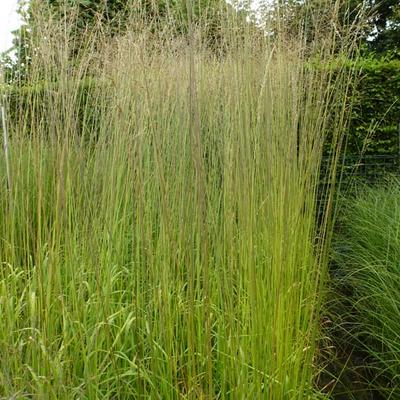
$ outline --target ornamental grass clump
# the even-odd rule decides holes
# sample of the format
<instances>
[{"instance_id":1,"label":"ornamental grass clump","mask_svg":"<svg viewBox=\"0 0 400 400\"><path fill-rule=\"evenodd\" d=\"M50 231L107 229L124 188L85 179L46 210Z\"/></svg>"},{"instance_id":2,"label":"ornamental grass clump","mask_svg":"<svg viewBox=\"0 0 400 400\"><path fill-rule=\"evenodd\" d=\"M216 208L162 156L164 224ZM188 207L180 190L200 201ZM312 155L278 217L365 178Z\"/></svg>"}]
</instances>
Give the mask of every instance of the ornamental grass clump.
<instances>
[{"instance_id":1,"label":"ornamental grass clump","mask_svg":"<svg viewBox=\"0 0 400 400\"><path fill-rule=\"evenodd\" d=\"M334 326L340 339L338 344L349 349L360 359L365 361L360 365L356 364L352 369L361 371L367 381L365 387L372 392L381 393L382 398L397 399L400 395L400 271L399 263L400 257L400 195L398 179L377 187L365 187L353 198L348 200L342 217L343 221L341 230L335 245L334 259L336 265L333 277L333 286L337 293L331 304Z\"/></svg>"},{"instance_id":2,"label":"ornamental grass clump","mask_svg":"<svg viewBox=\"0 0 400 400\"><path fill-rule=\"evenodd\" d=\"M34 15L32 57L26 78L8 91L11 191L7 187L4 159L0 161L0 257L2 265L0 276L0 355L0 395L54 399L304 399L316 396L313 387L322 288L326 272L334 182L353 77L350 69L328 68L330 61L349 55L354 45L354 34L340 29L336 8L326 7L323 15L333 23L314 27L311 36L274 27L275 35L267 35L250 23L233 17L231 10L219 27L220 43L211 47L201 25L190 20L188 32L177 35L169 18L163 26L143 24L136 14L125 33L108 39L95 27L77 47L73 16L66 15L61 23L44 9ZM322 157L328 134L332 144L322 202L317 202Z\"/></svg>"}]
</instances>

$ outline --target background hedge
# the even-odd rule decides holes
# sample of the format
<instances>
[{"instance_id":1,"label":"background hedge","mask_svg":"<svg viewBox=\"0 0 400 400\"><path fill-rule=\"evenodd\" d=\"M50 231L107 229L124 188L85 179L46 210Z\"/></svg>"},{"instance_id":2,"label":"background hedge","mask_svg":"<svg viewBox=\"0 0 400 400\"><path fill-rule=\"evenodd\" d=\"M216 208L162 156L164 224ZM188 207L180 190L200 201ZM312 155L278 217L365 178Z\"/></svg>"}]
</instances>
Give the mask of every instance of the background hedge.
<instances>
[{"instance_id":1,"label":"background hedge","mask_svg":"<svg viewBox=\"0 0 400 400\"><path fill-rule=\"evenodd\" d=\"M361 75L361 79L355 94L356 99L352 112L347 151L350 154L358 155L364 150L366 155L392 155L399 154L399 138L398 125L400 121L400 60L388 60L371 58L360 61L357 66L360 70Z\"/></svg>"}]
</instances>

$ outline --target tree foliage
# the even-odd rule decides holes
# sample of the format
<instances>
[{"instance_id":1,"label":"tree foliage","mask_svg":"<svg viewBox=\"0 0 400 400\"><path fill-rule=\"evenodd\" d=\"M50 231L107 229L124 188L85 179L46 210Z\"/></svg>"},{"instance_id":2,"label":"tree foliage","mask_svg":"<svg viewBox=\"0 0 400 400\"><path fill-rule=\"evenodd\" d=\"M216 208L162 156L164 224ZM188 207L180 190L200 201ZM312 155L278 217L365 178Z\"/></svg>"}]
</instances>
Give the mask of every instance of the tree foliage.
<instances>
[{"instance_id":1,"label":"tree foliage","mask_svg":"<svg viewBox=\"0 0 400 400\"><path fill-rule=\"evenodd\" d=\"M347 24L360 23L363 19L363 42L365 51L381 54L390 54L396 57L400 57L400 4L398 0L345 0L341 1L333 0L277 0L274 8L267 7L263 14L278 14L280 19L284 18L285 25L297 29L301 26L302 30L309 31L314 30L316 25L320 25L325 23L329 24L329 21L324 21L325 11L330 8L326 7L328 2L336 2L341 9L339 16L341 24Z\"/></svg>"},{"instance_id":2,"label":"tree foliage","mask_svg":"<svg viewBox=\"0 0 400 400\"><path fill-rule=\"evenodd\" d=\"M370 0L372 2L371 9L376 11L372 19L372 28L370 34L372 38L370 42L370 47L374 50L380 53L387 51L394 53L398 56L400 56L400 4L398 0L384 0L379 2Z\"/></svg>"}]
</instances>

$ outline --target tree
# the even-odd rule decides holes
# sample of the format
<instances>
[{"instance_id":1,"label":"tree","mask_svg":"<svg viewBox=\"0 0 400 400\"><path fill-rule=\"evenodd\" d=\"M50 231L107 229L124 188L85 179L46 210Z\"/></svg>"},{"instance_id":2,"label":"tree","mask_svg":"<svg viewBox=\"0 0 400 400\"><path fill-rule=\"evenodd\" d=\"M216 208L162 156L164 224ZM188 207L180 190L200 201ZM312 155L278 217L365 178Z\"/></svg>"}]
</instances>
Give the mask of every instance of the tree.
<instances>
[{"instance_id":1,"label":"tree","mask_svg":"<svg viewBox=\"0 0 400 400\"><path fill-rule=\"evenodd\" d=\"M381 54L389 54L392 56L400 57L400 5L399 0L344 0L340 2L341 11L340 16L342 24L349 24L360 22L362 14L367 16L363 29L362 41L366 50ZM329 22L323 20L324 10L327 9L326 5L327 1L337 2L337 0L277 0L274 7L267 6L264 10L264 14L273 19L279 12L279 18L288 28L297 29L300 27L307 32L312 32L319 25L328 24ZM363 14L359 13L363 10Z\"/></svg>"},{"instance_id":2,"label":"tree","mask_svg":"<svg viewBox=\"0 0 400 400\"><path fill-rule=\"evenodd\" d=\"M375 13L372 18L371 29L369 33L368 43L370 49L379 53L389 52L398 57L400 57L400 4L398 0L384 0L379 2L370 0L371 5L370 6Z\"/></svg>"}]
</instances>

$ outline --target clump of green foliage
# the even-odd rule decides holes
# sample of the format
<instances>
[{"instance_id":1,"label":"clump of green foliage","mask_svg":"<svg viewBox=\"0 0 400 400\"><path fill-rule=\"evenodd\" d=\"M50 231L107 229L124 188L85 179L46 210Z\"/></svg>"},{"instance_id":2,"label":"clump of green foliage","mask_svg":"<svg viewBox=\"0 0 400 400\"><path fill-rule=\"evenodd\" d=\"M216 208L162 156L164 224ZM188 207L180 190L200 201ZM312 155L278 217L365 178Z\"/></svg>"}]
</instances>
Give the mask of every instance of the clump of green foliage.
<instances>
[{"instance_id":1,"label":"clump of green foliage","mask_svg":"<svg viewBox=\"0 0 400 400\"><path fill-rule=\"evenodd\" d=\"M347 119L347 95L354 73L344 66L334 71L310 67L310 59L328 63L339 53L347 56L355 44L352 31L339 39L334 28L338 24L335 7L331 9L332 26L307 41L301 34L286 36L283 27L278 37L264 36L242 20L226 18L219 28L224 34L224 53L213 52L201 27L191 22L185 35L178 37L168 27L158 32L135 18L124 35L108 38L94 29L76 51L74 30L65 20L62 25L46 9L35 14L34 50L24 86L28 88L29 101L21 108L16 97L7 99L8 114L14 117L9 127L11 184L7 186L4 156L0 159L0 258L2 265L0 272L0 396L51 399L85 398L90 399L308 399L316 396L313 386L322 289L327 271L327 250L330 239L334 180ZM317 211L317 197L324 144L331 126L332 151L323 203ZM94 76L97 83L85 91Z\"/></svg>"},{"instance_id":2,"label":"clump of green foliage","mask_svg":"<svg viewBox=\"0 0 400 400\"><path fill-rule=\"evenodd\" d=\"M344 342L340 345L349 349L360 359L364 358L363 375L369 379L368 386L370 390L381 393L384 399L397 399L400 395L400 236L400 198L399 181L395 181L385 186L370 188L364 187L356 197L347 201L345 212L341 219L340 235L335 247L334 259L335 263L333 281L335 289L338 294L333 302L336 336Z\"/></svg>"}]
</instances>

